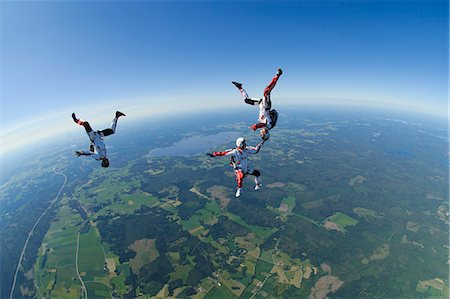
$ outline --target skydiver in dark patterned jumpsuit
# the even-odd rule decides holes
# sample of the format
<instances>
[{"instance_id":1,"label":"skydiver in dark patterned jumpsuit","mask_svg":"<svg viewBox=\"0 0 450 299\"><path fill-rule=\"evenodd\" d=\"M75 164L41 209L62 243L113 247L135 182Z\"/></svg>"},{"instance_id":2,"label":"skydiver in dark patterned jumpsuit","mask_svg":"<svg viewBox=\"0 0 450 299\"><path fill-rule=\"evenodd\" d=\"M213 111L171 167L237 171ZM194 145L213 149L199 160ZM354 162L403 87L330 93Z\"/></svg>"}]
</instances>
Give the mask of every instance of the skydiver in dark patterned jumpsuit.
<instances>
[{"instance_id":1,"label":"skydiver in dark patterned jumpsuit","mask_svg":"<svg viewBox=\"0 0 450 299\"><path fill-rule=\"evenodd\" d=\"M89 138L91 142L90 147L90 151L76 151L75 153L78 157L83 155L84 156L89 156L95 159L95 160L102 161L101 166L107 168L110 163L107 157L106 151L106 147L103 141L103 137L114 134L115 132L118 118L126 115L119 111L116 111L115 117L112 122L111 127L103 130L94 131L88 122L77 118L75 114L76 113L72 113L72 118L74 122L84 127Z\"/></svg>"}]
</instances>

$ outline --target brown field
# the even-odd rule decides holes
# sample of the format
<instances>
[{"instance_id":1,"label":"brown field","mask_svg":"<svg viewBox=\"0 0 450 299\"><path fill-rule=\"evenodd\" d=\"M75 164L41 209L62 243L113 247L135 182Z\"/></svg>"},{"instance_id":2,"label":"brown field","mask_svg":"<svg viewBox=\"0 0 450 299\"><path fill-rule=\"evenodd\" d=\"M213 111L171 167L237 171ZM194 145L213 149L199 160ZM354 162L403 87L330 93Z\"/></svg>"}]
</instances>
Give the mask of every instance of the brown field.
<instances>
[{"instance_id":1,"label":"brown field","mask_svg":"<svg viewBox=\"0 0 450 299\"><path fill-rule=\"evenodd\" d=\"M299 271L296 271L293 278L290 283L296 287L296 288L300 288L301 287L301 283L304 276L303 277L303 273L300 269Z\"/></svg>"},{"instance_id":2,"label":"brown field","mask_svg":"<svg viewBox=\"0 0 450 299\"><path fill-rule=\"evenodd\" d=\"M270 273L277 273L278 277L278 281L279 283L283 283L287 284L290 283L289 279L287 278L285 274L279 267L275 266L274 265Z\"/></svg>"},{"instance_id":3,"label":"brown field","mask_svg":"<svg viewBox=\"0 0 450 299\"><path fill-rule=\"evenodd\" d=\"M331 273L331 268L328 264L324 263L323 263L319 266L323 269L322 270L328 273Z\"/></svg>"},{"instance_id":4,"label":"brown field","mask_svg":"<svg viewBox=\"0 0 450 299\"><path fill-rule=\"evenodd\" d=\"M195 194L204 199L209 200L210 200L210 198L202 193L194 186L194 188L193 186L190 190L189 188L189 191Z\"/></svg>"},{"instance_id":5,"label":"brown field","mask_svg":"<svg viewBox=\"0 0 450 299\"><path fill-rule=\"evenodd\" d=\"M433 279L423 281L419 281L418 286L420 288L426 288L431 287L436 289L440 291L443 291L445 284L445 283L442 279L438 278Z\"/></svg>"},{"instance_id":6,"label":"brown field","mask_svg":"<svg viewBox=\"0 0 450 299\"><path fill-rule=\"evenodd\" d=\"M137 253L134 259L130 259L130 266L133 273L138 274L142 266L154 260L159 256L159 252L155 247L155 239L144 239L138 240L128 247Z\"/></svg>"},{"instance_id":7,"label":"brown field","mask_svg":"<svg viewBox=\"0 0 450 299\"><path fill-rule=\"evenodd\" d=\"M390 245L388 244L383 244L383 245L376 249L372 256L371 255L370 260L379 260L384 259L389 255L390 251Z\"/></svg>"},{"instance_id":8,"label":"brown field","mask_svg":"<svg viewBox=\"0 0 450 299\"><path fill-rule=\"evenodd\" d=\"M114 273L115 269L116 271L116 267L115 263L114 258L106 258L106 262L109 274L110 273Z\"/></svg>"},{"instance_id":9,"label":"brown field","mask_svg":"<svg viewBox=\"0 0 450 299\"><path fill-rule=\"evenodd\" d=\"M310 266L306 266L306 269L305 269L303 277L306 279L309 279L312 272L312 270Z\"/></svg>"},{"instance_id":10,"label":"brown field","mask_svg":"<svg viewBox=\"0 0 450 299\"><path fill-rule=\"evenodd\" d=\"M320 299L327 298L328 293L333 293L342 286L343 282L338 277L329 275L327 275L320 277L320 278L317 282L313 288L311 288L311 292L309 296L308 295L308 299Z\"/></svg>"},{"instance_id":11,"label":"brown field","mask_svg":"<svg viewBox=\"0 0 450 299\"><path fill-rule=\"evenodd\" d=\"M285 213L288 211L289 206L287 204L281 203L279 208L278 209L280 212Z\"/></svg>"},{"instance_id":12,"label":"brown field","mask_svg":"<svg viewBox=\"0 0 450 299\"><path fill-rule=\"evenodd\" d=\"M339 225L331 221L326 221L323 225L326 229L331 230L343 231L343 228Z\"/></svg>"},{"instance_id":13,"label":"brown field","mask_svg":"<svg viewBox=\"0 0 450 299\"><path fill-rule=\"evenodd\" d=\"M190 234L193 235L204 228L203 226L199 226L190 230L189 231Z\"/></svg>"},{"instance_id":14,"label":"brown field","mask_svg":"<svg viewBox=\"0 0 450 299\"><path fill-rule=\"evenodd\" d=\"M417 233L421 226L420 224L410 221L408 221L406 225L406 229L412 232Z\"/></svg>"},{"instance_id":15,"label":"brown field","mask_svg":"<svg viewBox=\"0 0 450 299\"><path fill-rule=\"evenodd\" d=\"M228 206L228 205L230 201L229 192L226 187L217 185L215 185L207 189L207 191L211 196L212 197L217 199L220 201L220 205L221 209L223 209Z\"/></svg>"},{"instance_id":16,"label":"brown field","mask_svg":"<svg viewBox=\"0 0 450 299\"><path fill-rule=\"evenodd\" d=\"M253 250L246 253L246 257L247 256L256 261L259 257L260 253L260 248L258 247Z\"/></svg>"},{"instance_id":17,"label":"brown field","mask_svg":"<svg viewBox=\"0 0 450 299\"><path fill-rule=\"evenodd\" d=\"M363 182L367 180L364 176L358 175L354 177L349 180L349 184L350 186L354 186L356 184L360 184L365 183Z\"/></svg>"},{"instance_id":18,"label":"brown field","mask_svg":"<svg viewBox=\"0 0 450 299\"><path fill-rule=\"evenodd\" d=\"M266 187L270 189L275 188L281 188L285 186L285 183L281 182L273 182L275 183L267 184Z\"/></svg>"}]
</instances>

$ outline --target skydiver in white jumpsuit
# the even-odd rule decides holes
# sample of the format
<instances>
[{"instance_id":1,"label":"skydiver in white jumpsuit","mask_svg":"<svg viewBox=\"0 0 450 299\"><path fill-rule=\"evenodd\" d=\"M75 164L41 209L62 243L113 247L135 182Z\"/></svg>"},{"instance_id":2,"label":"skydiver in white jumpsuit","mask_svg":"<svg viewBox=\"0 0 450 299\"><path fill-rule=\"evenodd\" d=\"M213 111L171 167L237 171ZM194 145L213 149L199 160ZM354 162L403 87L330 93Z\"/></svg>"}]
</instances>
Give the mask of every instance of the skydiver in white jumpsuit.
<instances>
[{"instance_id":1,"label":"skydiver in white jumpsuit","mask_svg":"<svg viewBox=\"0 0 450 299\"><path fill-rule=\"evenodd\" d=\"M242 84L237 82L232 82L239 90L244 99L245 103L252 105L259 106L259 115L258 122L249 127L254 131L257 129L261 128L260 133L263 140L268 140L270 135L268 131L275 126L277 119L273 119L270 113L271 111L271 99L270 94L272 90L275 86L278 80L282 73L282 71L279 67L276 74L272 79L265 89L263 94L263 98L250 98L247 93L242 87ZM272 112L278 115L276 111L272 109Z\"/></svg>"},{"instance_id":2,"label":"skydiver in white jumpsuit","mask_svg":"<svg viewBox=\"0 0 450 299\"><path fill-rule=\"evenodd\" d=\"M102 161L101 165L106 168L110 165L108 158L107 159L106 147L103 141L103 137L114 134L117 126L117 121L120 116L126 116L122 112L116 111L115 117L112 122L111 127L103 130L93 131L93 130L88 122L77 118L76 117L75 113L72 113L72 118L74 122L84 127L89 138L91 142L90 147L90 151L76 151L75 153L78 157L82 155L91 157L98 161Z\"/></svg>"},{"instance_id":3,"label":"skydiver in white jumpsuit","mask_svg":"<svg viewBox=\"0 0 450 299\"><path fill-rule=\"evenodd\" d=\"M209 153L207 155L211 157L224 156L231 156L231 161L230 165L232 165L235 172L237 184L237 190L235 196L239 197L241 193L241 189L243 185L243 180L246 174L250 175L255 176L255 191L260 189L261 185L259 181L260 171L255 169L247 164L247 157L251 154L257 154L261 147L264 142L264 140L259 143L256 147L247 146L244 138L241 137L236 140L236 144L237 148L225 150L226 151Z\"/></svg>"}]
</instances>

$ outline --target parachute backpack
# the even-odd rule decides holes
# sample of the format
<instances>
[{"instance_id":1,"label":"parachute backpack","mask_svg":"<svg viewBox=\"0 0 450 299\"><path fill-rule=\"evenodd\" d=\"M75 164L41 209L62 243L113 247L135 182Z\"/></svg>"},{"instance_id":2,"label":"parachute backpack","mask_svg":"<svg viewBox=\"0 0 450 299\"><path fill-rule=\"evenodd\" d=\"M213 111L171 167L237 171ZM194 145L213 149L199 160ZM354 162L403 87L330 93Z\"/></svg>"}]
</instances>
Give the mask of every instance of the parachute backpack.
<instances>
[{"instance_id":1,"label":"parachute backpack","mask_svg":"<svg viewBox=\"0 0 450 299\"><path fill-rule=\"evenodd\" d=\"M269 111L269 114L272 120L271 125L271 130L276 125L278 117L278 112L274 109L273 109Z\"/></svg>"}]
</instances>

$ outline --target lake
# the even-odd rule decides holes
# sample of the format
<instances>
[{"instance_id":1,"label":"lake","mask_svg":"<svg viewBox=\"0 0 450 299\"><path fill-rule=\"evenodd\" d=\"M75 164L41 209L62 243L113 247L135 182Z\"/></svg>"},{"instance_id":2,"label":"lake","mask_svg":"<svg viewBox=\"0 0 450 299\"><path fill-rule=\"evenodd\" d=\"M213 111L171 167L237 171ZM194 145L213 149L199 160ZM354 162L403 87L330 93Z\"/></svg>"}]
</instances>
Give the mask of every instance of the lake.
<instances>
[{"instance_id":1,"label":"lake","mask_svg":"<svg viewBox=\"0 0 450 299\"><path fill-rule=\"evenodd\" d=\"M229 147L234 147L234 141L243 134L242 132L234 131L228 131L226 132L222 132L215 134L199 136L194 136L187 138L181 140L168 147L164 147L155 149L149 152L148 157L162 156L190 156L202 154L206 154L207 152L219 150L218 146L231 143Z\"/></svg>"}]
</instances>

